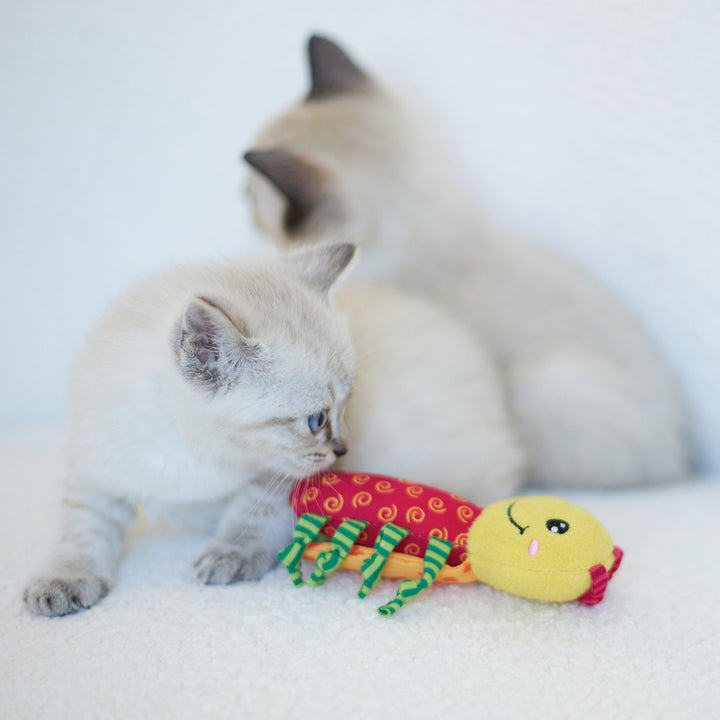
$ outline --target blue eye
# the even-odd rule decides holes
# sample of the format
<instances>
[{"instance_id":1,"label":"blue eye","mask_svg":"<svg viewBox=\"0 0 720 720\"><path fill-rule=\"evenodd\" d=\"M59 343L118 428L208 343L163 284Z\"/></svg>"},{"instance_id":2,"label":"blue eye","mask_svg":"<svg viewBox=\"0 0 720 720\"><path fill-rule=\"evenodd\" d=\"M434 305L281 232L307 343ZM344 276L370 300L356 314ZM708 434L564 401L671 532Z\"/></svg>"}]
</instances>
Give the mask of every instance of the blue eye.
<instances>
[{"instance_id":1,"label":"blue eye","mask_svg":"<svg viewBox=\"0 0 720 720\"><path fill-rule=\"evenodd\" d=\"M327 411L323 410L318 413L308 416L308 424L310 429L312 433L316 433L320 431L327 423L328 419Z\"/></svg>"}]
</instances>

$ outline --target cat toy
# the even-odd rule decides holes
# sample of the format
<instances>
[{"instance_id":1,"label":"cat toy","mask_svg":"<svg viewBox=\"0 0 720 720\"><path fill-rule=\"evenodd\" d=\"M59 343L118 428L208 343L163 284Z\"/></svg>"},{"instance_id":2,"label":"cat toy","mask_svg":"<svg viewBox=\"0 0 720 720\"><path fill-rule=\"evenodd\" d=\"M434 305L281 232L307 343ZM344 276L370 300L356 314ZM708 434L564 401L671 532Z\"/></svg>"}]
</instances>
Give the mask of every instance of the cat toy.
<instances>
[{"instance_id":1,"label":"cat toy","mask_svg":"<svg viewBox=\"0 0 720 720\"><path fill-rule=\"evenodd\" d=\"M453 494L432 487L390 477L336 471L301 480L292 487L290 502L298 519L293 540L278 556L296 586L302 586L301 559L316 561L307 585L320 587L337 568L360 571L363 581L357 596L364 598L382 577L403 579L395 598L377 609L381 616L391 617L407 602L435 583L467 583L477 581L524 598L553 602L579 601L590 606L602 601L609 581L621 563L623 551L614 545L607 531L590 512L557 497L529 496L494 502L483 509Z\"/></svg>"}]
</instances>

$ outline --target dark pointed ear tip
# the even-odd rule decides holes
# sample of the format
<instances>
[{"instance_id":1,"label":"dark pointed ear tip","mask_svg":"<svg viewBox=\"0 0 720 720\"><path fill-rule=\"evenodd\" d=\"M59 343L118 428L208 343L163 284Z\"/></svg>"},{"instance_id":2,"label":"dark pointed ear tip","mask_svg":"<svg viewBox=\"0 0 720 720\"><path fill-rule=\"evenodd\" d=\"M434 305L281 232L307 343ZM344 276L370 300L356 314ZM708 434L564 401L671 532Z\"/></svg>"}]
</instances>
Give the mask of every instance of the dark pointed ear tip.
<instances>
[{"instance_id":1,"label":"dark pointed ear tip","mask_svg":"<svg viewBox=\"0 0 720 720\"><path fill-rule=\"evenodd\" d=\"M242 155L242 159L249 164L262 172L267 163L271 161L277 162L282 161L304 162L309 165L310 163L291 152L286 150L282 147L275 147L263 149L251 149L247 151Z\"/></svg>"},{"instance_id":2,"label":"dark pointed ear tip","mask_svg":"<svg viewBox=\"0 0 720 720\"><path fill-rule=\"evenodd\" d=\"M362 90L372 84L370 77L364 71L341 46L323 35L312 34L308 42L308 58L310 69L311 87L306 99L317 100Z\"/></svg>"},{"instance_id":3,"label":"dark pointed ear tip","mask_svg":"<svg viewBox=\"0 0 720 720\"><path fill-rule=\"evenodd\" d=\"M310 53L324 46L330 46L338 48L338 44L323 34L318 33L314 33L309 36L307 45Z\"/></svg>"},{"instance_id":4,"label":"dark pointed ear tip","mask_svg":"<svg viewBox=\"0 0 720 720\"><path fill-rule=\"evenodd\" d=\"M257 163L259 159L262 155L262 151L252 149L247 151L242 154L242 158L245 162L253 167L257 168Z\"/></svg>"},{"instance_id":5,"label":"dark pointed ear tip","mask_svg":"<svg viewBox=\"0 0 720 720\"><path fill-rule=\"evenodd\" d=\"M342 243L340 246L343 253L348 257L348 262L357 254L358 250L358 245L353 243Z\"/></svg>"},{"instance_id":6,"label":"dark pointed ear tip","mask_svg":"<svg viewBox=\"0 0 720 720\"><path fill-rule=\"evenodd\" d=\"M324 35L313 33L308 40L307 50L310 63L313 65L320 62L347 62L357 73L364 74L362 70L358 67L345 50L339 43Z\"/></svg>"},{"instance_id":7,"label":"dark pointed ear tip","mask_svg":"<svg viewBox=\"0 0 720 720\"><path fill-rule=\"evenodd\" d=\"M358 245L351 243L339 243L335 245L334 254L340 266L343 268L347 268L356 256L358 251Z\"/></svg>"}]
</instances>

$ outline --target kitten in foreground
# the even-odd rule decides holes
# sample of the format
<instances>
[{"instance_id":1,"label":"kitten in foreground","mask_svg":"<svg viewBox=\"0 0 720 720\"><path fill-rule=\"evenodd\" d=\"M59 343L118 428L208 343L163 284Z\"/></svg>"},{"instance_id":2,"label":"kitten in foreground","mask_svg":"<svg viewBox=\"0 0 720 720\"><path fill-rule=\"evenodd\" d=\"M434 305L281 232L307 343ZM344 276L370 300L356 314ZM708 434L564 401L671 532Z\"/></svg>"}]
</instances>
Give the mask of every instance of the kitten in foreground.
<instances>
[{"instance_id":1,"label":"kitten in foreground","mask_svg":"<svg viewBox=\"0 0 720 720\"><path fill-rule=\"evenodd\" d=\"M360 287L343 290L330 302L337 281L350 261L354 245L321 246L276 259L180 268L137 285L106 314L89 338L75 363L69 402L69 456L61 543L44 572L25 591L25 601L36 614L64 615L92 606L110 590L118 563L122 539L139 506L175 520L191 520L196 528L215 532L215 538L194 565L199 581L217 585L263 576L276 562L276 552L291 539L294 522L286 496L290 482L328 467L338 459L346 469L398 475L441 486L481 503L511 493L520 485L524 456L508 417L497 374L479 340L441 309L394 291ZM221 517L215 528L202 527L203 515ZM352 341L357 347L357 381ZM348 440L343 416L347 402Z\"/></svg>"},{"instance_id":2,"label":"kitten in foreground","mask_svg":"<svg viewBox=\"0 0 720 720\"><path fill-rule=\"evenodd\" d=\"M112 307L90 335L75 364L70 386L68 458L61 539L43 574L28 585L23 596L30 610L43 615L65 615L93 605L109 592L116 572L122 540L139 504L168 515L215 507L222 512L213 540L194 565L198 579L210 585L260 577L276 563L276 553L292 536L292 519L286 497L290 482L327 468L346 451L343 414L355 377L355 360L345 319L330 304L328 295L353 256L354 245L337 244L303 251L280 258L181 268L138 284Z\"/></svg>"},{"instance_id":3,"label":"kitten in foreground","mask_svg":"<svg viewBox=\"0 0 720 720\"><path fill-rule=\"evenodd\" d=\"M617 486L671 482L685 477L689 468L684 407L670 372L627 311L581 269L547 249L492 231L478 217L473 207L400 103L377 84L337 45L317 35L309 40L311 88L305 99L267 125L245 157L252 168L248 187L258 226L281 245L298 246L352 237L364 250L357 272L361 276L438 300L485 340L500 371L509 406L528 453L528 476L530 480L559 485Z\"/></svg>"}]
</instances>

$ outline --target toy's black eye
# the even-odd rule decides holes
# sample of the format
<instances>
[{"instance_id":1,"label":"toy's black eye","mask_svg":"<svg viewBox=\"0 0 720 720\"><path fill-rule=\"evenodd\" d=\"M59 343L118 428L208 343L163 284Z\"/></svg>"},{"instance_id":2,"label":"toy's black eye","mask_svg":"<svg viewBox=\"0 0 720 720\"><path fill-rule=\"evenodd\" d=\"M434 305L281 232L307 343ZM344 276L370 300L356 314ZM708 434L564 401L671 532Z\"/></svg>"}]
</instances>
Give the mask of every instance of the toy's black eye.
<instances>
[{"instance_id":1,"label":"toy's black eye","mask_svg":"<svg viewBox=\"0 0 720 720\"><path fill-rule=\"evenodd\" d=\"M327 423L328 419L328 415L327 411L323 410L318 413L308 416L308 424L310 429L312 433L316 433L320 431Z\"/></svg>"},{"instance_id":2,"label":"toy's black eye","mask_svg":"<svg viewBox=\"0 0 720 720\"><path fill-rule=\"evenodd\" d=\"M549 531L555 534L562 534L566 533L569 529L569 524L565 521L556 519L552 519L547 521L546 526Z\"/></svg>"}]
</instances>

